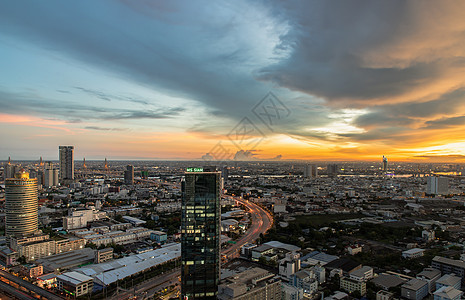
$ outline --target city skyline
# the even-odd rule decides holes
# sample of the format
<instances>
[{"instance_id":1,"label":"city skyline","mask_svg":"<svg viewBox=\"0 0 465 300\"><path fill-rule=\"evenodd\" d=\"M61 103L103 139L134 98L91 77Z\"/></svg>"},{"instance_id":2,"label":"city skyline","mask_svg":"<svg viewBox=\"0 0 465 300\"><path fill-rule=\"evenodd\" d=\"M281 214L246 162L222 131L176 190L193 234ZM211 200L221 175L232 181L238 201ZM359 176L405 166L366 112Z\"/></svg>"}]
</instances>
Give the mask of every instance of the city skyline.
<instances>
[{"instance_id":1,"label":"city skyline","mask_svg":"<svg viewBox=\"0 0 465 300\"><path fill-rule=\"evenodd\" d=\"M266 2L239 1L233 5L226 2L193 4L185 1L153 2L104 1L97 3L86 1L67 3L56 1L41 3L25 1L0 3L0 67L3 71L0 75L0 138L5 141L0 148L0 159L29 160L41 155L46 160L55 159L58 145L76 145L76 159L145 160L199 160L222 142L232 157L241 150L256 159L311 160L379 160L384 154L390 161L463 162L465 158L465 85L463 60L465 56L463 10L465 4L457 1L443 2L390 2L353 1L342 3L330 1L305 3L272 1ZM271 91L287 110L286 116L271 128L255 109ZM259 143L234 144L230 136L245 117L257 128L245 141L261 138Z\"/></svg>"}]
</instances>

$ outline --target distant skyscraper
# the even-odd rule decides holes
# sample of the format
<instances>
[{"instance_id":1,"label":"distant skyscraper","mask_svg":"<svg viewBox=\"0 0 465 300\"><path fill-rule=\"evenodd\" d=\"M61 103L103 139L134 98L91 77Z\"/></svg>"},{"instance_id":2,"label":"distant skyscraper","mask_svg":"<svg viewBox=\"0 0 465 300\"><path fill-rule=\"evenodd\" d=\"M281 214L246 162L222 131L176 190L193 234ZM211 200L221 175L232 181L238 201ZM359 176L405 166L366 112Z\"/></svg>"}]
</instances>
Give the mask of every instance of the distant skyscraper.
<instances>
[{"instance_id":1,"label":"distant skyscraper","mask_svg":"<svg viewBox=\"0 0 465 300\"><path fill-rule=\"evenodd\" d=\"M108 168L108 163L107 158L105 158L104 165L104 169L107 170Z\"/></svg>"},{"instance_id":2,"label":"distant skyscraper","mask_svg":"<svg viewBox=\"0 0 465 300\"><path fill-rule=\"evenodd\" d=\"M221 172L216 172L216 168L188 168L185 174L185 179L182 183L182 211L181 228L182 232L181 245L181 258L182 262L181 277L181 292L183 299L217 299L218 286L220 274L220 216Z\"/></svg>"},{"instance_id":3,"label":"distant skyscraper","mask_svg":"<svg viewBox=\"0 0 465 300\"><path fill-rule=\"evenodd\" d=\"M11 236L20 236L32 234L38 230L38 200L37 179L30 179L29 174L22 169L20 172L15 174L15 178L10 178L5 181L5 202L6 222L5 233L8 243Z\"/></svg>"},{"instance_id":4,"label":"distant skyscraper","mask_svg":"<svg viewBox=\"0 0 465 300\"><path fill-rule=\"evenodd\" d=\"M125 184L129 185L133 185L134 183L134 166L130 165L128 165L126 170L124 172L124 180Z\"/></svg>"},{"instance_id":5,"label":"distant skyscraper","mask_svg":"<svg viewBox=\"0 0 465 300\"><path fill-rule=\"evenodd\" d=\"M339 168L337 164L328 164L327 167L327 173L329 176L333 176L338 174L339 172Z\"/></svg>"},{"instance_id":6,"label":"distant skyscraper","mask_svg":"<svg viewBox=\"0 0 465 300\"><path fill-rule=\"evenodd\" d=\"M41 155L39 162L39 166L43 166L44 165L43 160Z\"/></svg>"},{"instance_id":7,"label":"distant skyscraper","mask_svg":"<svg viewBox=\"0 0 465 300\"><path fill-rule=\"evenodd\" d=\"M70 181L74 180L74 146L59 146L59 150L60 170L60 174L59 178L62 183L65 181Z\"/></svg>"},{"instance_id":8,"label":"distant skyscraper","mask_svg":"<svg viewBox=\"0 0 465 300\"><path fill-rule=\"evenodd\" d=\"M9 162L5 162L4 167L4 180L6 180L8 178L13 178L15 173L15 167L17 167L13 164L11 164L11 159L9 156L8 161Z\"/></svg>"},{"instance_id":9,"label":"distant skyscraper","mask_svg":"<svg viewBox=\"0 0 465 300\"><path fill-rule=\"evenodd\" d=\"M52 162L49 161L44 163L44 173L43 186L48 187L53 187L58 185L59 181L59 174L58 169L55 169Z\"/></svg>"},{"instance_id":10,"label":"distant skyscraper","mask_svg":"<svg viewBox=\"0 0 465 300\"><path fill-rule=\"evenodd\" d=\"M87 167L86 163L86 159L84 157L83 160L83 169L86 169Z\"/></svg>"},{"instance_id":11,"label":"distant skyscraper","mask_svg":"<svg viewBox=\"0 0 465 300\"><path fill-rule=\"evenodd\" d=\"M447 195L449 192L449 178L445 177L444 177L431 176L427 177L427 187L426 192L427 194L436 195Z\"/></svg>"},{"instance_id":12,"label":"distant skyscraper","mask_svg":"<svg viewBox=\"0 0 465 300\"><path fill-rule=\"evenodd\" d=\"M383 162L383 172L387 172L388 164L388 160L383 154L382 164Z\"/></svg>"},{"instance_id":13,"label":"distant skyscraper","mask_svg":"<svg viewBox=\"0 0 465 300\"><path fill-rule=\"evenodd\" d=\"M312 164L307 164L305 165L304 166L304 177L306 178L317 177L318 175L318 171L316 165Z\"/></svg>"},{"instance_id":14,"label":"distant skyscraper","mask_svg":"<svg viewBox=\"0 0 465 300\"><path fill-rule=\"evenodd\" d=\"M223 167L222 170L222 174L223 182L226 182L228 180L229 176L229 168L227 167Z\"/></svg>"}]
</instances>

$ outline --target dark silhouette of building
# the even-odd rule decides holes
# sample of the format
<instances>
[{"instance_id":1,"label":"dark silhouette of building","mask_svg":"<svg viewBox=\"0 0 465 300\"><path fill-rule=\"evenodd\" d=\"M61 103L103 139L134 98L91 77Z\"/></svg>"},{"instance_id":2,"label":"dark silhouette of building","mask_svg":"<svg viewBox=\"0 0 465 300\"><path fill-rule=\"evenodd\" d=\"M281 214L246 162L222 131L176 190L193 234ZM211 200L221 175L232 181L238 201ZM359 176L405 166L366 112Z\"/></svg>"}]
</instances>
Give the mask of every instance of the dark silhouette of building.
<instances>
[{"instance_id":1,"label":"dark silhouette of building","mask_svg":"<svg viewBox=\"0 0 465 300\"><path fill-rule=\"evenodd\" d=\"M59 179L61 183L70 182L74 180L74 146L59 146L59 160L60 165L59 174Z\"/></svg>"},{"instance_id":2,"label":"dark silhouette of building","mask_svg":"<svg viewBox=\"0 0 465 300\"><path fill-rule=\"evenodd\" d=\"M128 185L133 185L134 183L134 166L130 165L127 165L127 169L124 172L124 183Z\"/></svg>"},{"instance_id":3,"label":"dark silhouette of building","mask_svg":"<svg viewBox=\"0 0 465 300\"><path fill-rule=\"evenodd\" d=\"M337 164L328 164L327 167L327 175L330 176L336 176L339 172L339 168Z\"/></svg>"},{"instance_id":4,"label":"dark silhouette of building","mask_svg":"<svg viewBox=\"0 0 465 300\"><path fill-rule=\"evenodd\" d=\"M181 245L181 258L182 262L181 279L181 289L182 299L217 299L218 287L220 276L220 214L221 180L221 172L217 172L215 167L206 167L202 168L188 168L182 183L182 213L181 228L182 232Z\"/></svg>"}]
</instances>

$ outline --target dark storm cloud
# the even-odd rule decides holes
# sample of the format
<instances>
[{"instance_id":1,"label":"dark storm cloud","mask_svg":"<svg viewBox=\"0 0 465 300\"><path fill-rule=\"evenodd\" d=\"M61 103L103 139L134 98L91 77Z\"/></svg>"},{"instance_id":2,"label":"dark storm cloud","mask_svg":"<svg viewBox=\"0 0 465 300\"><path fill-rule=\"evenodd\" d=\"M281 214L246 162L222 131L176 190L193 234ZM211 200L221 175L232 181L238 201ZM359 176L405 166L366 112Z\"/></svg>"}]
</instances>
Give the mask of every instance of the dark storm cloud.
<instances>
[{"instance_id":1,"label":"dark storm cloud","mask_svg":"<svg viewBox=\"0 0 465 300\"><path fill-rule=\"evenodd\" d=\"M368 131L361 134L338 134L342 138L358 141L395 138L418 125L433 126L434 119L455 117L456 110L462 107L465 66L465 24L463 20L464 1L382 1L362 0L340 1L272 1L263 3L238 1L233 6L226 2L152 1L54 1L40 2L32 1L4 1L0 3L0 33L17 37L56 52L169 95L195 100L211 112L202 118L207 120L212 116L238 120L250 115L251 109L273 86L281 87L281 100L288 105L292 117L273 131L305 139L328 139L330 134L309 131L309 127L323 127L331 122L332 107L367 108L368 113L355 119L354 124ZM73 119L99 118L107 120L144 118L151 119L169 118L181 114L185 108L170 108L159 100L119 95L79 86L70 92L78 92L107 102L126 101L142 105L156 105L156 108L123 110L113 107L109 109L43 100L21 99L17 102L5 103L5 110L52 112ZM302 92L309 101L303 101L298 97L286 99L287 89ZM313 95L327 100L325 109L315 107ZM210 131L202 125L193 124L193 131Z\"/></svg>"},{"instance_id":2,"label":"dark storm cloud","mask_svg":"<svg viewBox=\"0 0 465 300\"><path fill-rule=\"evenodd\" d=\"M95 66L118 73L126 78L152 87L169 95L184 97L198 101L214 109L228 112L230 116L240 116L249 110L250 104L264 95L269 87L257 83L250 73L241 69L248 63L254 63L252 55L259 55L249 45L250 41L241 32L237 32L237 27L241 25L237 15L222 11L219 18L214 11L205 9L211 3L172 2L167 10L149 1L132 2L102 1L75 1L71 2L51 1L40 3L33 1L22 1L18 2L1 2L0 9L0 31L22 37L32 42L62 53ZM85 92L106 101L110 101L115 98L101 92L78 87Z\"/></svg>"},{"instance_id":3,"label":"dark storm cloud","mask_svg":"<svg viewBox=\"0 0 465 300\"><path fill-rule=\"evenodd\" d=\"M426 128L431 129L441 129L449 127L451 127L459 125L465 125L465 116L457 116L459 117L444 118L437 120L429 121L425 122Z\"/></svg>"},{"instance_id":4,"label":"dark storm cloud","mask_svg":"<svg viewBox=\"0 0 465 300\"><path fill-rule=\"evenodd\" d=\"M425 119L434 119L438 116L454 114L458 111L465 109L465 89L459 89L454 91L441 95L436 99L424 102L412 102L389 105L375 106L371 108L371 112L363 115L357 118L354 123L360 127L366 128L382 126L403 126L407 127L414 124L421 122ZM431 121L426 121L427 125Z\"/></svg>"},{"instance_id":5,"label":"dark storm cloud","mask_svg":"<svg viewBox=\"0 0 465 300\"><path fill-rule=\"evenodd\" d=\"M465 21L454 11L463 9L463 3L447 1L443 2L429 1L420 2L355 0L349 1L292 1L276 2L276 15L293 21L293 26L287 35L283 37L281 47L293 49L290 57L262 69L258 74L258 78L272 81L282 86L320 96L332 102L357 102L359 106L373 106L378 99L396 98L413 90L427 87L445 75L445 69L464 68L463 46L465 46L465 32L462 28ZM443 26L437 26L438 22L444 22Z\"/></svg>"}]
</instances>

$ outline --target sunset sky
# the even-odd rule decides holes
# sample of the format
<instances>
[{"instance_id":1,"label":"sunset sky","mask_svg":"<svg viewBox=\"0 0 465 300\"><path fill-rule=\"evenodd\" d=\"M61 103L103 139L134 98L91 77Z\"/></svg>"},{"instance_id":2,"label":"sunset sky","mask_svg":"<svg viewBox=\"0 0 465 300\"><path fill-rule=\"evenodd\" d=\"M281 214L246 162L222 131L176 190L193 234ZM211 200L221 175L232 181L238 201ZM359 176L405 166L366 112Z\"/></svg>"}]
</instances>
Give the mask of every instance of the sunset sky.
<instances>
[{"instance_id":1,"label":"sunset sky","mask_svg":"<svg viewBox=\"0 0 465 300\"><path fill-rule=\"evenodd\" d=\"M58 159L58 145L75 145L75 159L199 159L208 153L214 158L234 158L328 160L381 160L382 154L393 160L465 162L465 1L297 1L164 1L144 0L24 1L0 1L0 159Z\"/></svg>"}]
</instances>

